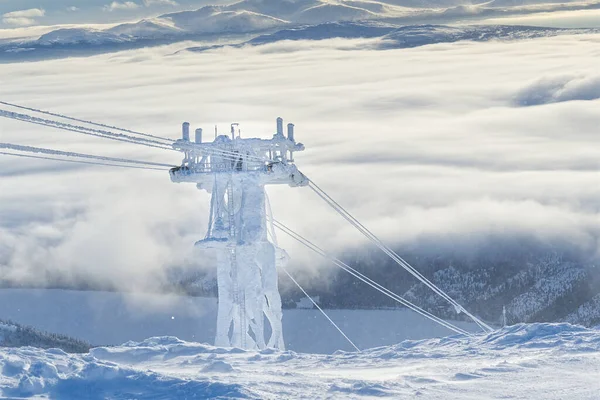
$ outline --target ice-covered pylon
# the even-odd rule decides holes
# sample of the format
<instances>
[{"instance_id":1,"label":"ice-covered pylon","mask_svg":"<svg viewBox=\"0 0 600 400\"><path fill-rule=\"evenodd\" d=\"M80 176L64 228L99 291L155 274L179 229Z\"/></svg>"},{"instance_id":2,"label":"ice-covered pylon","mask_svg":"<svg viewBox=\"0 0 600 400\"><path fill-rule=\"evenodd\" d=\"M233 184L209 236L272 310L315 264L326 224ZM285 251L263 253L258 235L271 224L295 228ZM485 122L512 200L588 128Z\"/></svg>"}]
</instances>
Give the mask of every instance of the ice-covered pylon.
<instances>
[{"instance_id":1,"label":"ice-covered pylon","mask_svg":"<svg viewBox=\"0 0 600 400\"><path fill-rule=\"evenodd\" d=\"M183 137L174 144L174 148L183 152L185 156L182 165L170 171L172 182L195 182L198 188L212 193L207 235L196 246L217 251L218 307L217 329L215 345L248 349L261 349L267 347L284 349L281 302L277 280L277 266L288 261L287 254L268 240L266 219L265 186L271 184L287 184L293 187L308 185L308 179L293 165L293 152L304 150L304 145L295 142L293 125L289 123L287 137L283 134L283 120L277 118L277 132L271 139L241 138L237 124L231 124L231 135L217 135L212 143L203 143L201 129L196 130L195 142L191 142L189 136L189 124L183 124Z\"/></svg>"}]
</instances>

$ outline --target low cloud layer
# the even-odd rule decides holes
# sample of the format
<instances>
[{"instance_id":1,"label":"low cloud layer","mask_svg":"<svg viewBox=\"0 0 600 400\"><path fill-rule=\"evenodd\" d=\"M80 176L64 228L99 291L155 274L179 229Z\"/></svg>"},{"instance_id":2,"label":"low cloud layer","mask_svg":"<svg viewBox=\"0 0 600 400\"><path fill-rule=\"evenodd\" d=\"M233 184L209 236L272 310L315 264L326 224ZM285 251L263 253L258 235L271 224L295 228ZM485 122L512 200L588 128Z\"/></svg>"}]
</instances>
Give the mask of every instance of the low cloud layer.
<instances>
[{"instance_id":1,"label":"low cloud layer","mask_svg":"<svg viewBox=\"0 0 600 400\"><path fill-rule=\"evenodd\" d=\"M37 23L37 18L43 17L45 14L45 10L37 8L21 10L6 13L2 15L2 23L9 25L16 26L26 26L33 25Z\"/></svg>"},{"instance_id":2,"label":"low cloud layer","mask_svg":"<svg viewBox=\"0 0 600 400\"><path fill-rule=\"evenodd\" d=\"M133 10L138 8L139 6L140 5L132 1L127 1L123 2L113 1L113 2L103 7L104 10L110 12L120 10Z\"/></svg>"},{"instance_id":3,"label":"low cloud layer","mask_svg":"<svg viewBox=\"0 0 600 400\"><path fill-rule=\"evenodd\" d=\"M593 100L600 99L600 75L584 76L580 76L565 75L541 79L527 86L517 94L515 101L517 105L526 106L531 106L561 102L577 100Z\"/></svg>"},{"instance_id":4,"label":"low cloud layer","mask_svg":"<svg viewBox=\"0 0 600 400\"><path fill-rule=\"evenodd\" d=\"M600 218L597 129L600 125L597 64L599 36L578 35L509 43L454 43L380 52L364 50L366 40L281 43L252 48L222 49L200 53L176 52L192 43L85 58L0 66L2 100L14 102L175 138L184 119L209 131L217 123L226 132L231 121L240 122L245 136L268 136L274 132L274 118L279 115L296 124L298 138L308 149L295 157L299 168L382 238L401 247L433 239L476 249L488 237L528 236L547 243L560 243L593 258L599 254ZM85 276L109 281L122 287L153 288L163 281L169 267L183 265L196 269L211 265L208 259L191 251L193 243L205 235L209 196L192 185L172 185L166 173L92 168L73 169L46 162L27 162L2 156L0 187L0 272L14 280L43 279L57 272L76 281ZM330 251L340 251L366 242L307 189L268 188L276 218ZM158 151L0 120L2 141L21 144L174 163L181 162L178 154ZM294 269L322 275L321 262L280 234L280 241L292 254Z\"/></svg>"}]
</instances>

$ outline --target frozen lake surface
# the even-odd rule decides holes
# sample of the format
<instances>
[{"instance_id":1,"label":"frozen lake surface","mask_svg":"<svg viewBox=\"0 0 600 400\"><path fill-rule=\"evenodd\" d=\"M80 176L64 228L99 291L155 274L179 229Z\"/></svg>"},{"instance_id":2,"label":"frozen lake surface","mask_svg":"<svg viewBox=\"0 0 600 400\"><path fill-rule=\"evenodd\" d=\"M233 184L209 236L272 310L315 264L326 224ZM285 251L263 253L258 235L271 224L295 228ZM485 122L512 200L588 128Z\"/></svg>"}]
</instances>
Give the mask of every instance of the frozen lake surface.
<instances>
[{"instance_id":1,"label":"frozen lake surface","mask_svg":"<svg viewBox=\"0 0 600 400\"><path fill-rule=\"evenodd\" d=\"M130 340L140 341L153 336L175 336L183 340L213 344L216 325L216 299L209 298L130 294L102 292L31 289L2 289L0 293L0 319L9 320L50 332L65 334L88 341L95 345L118 345ZM326 310L328 314L360 349L395 344L408 339L419 339L448 336L452 332L406 309L392 310ZM307 353L332 353L338 350L352 350L352 348L316 309L286 309L283 318L283 328L287 349ZM458 327L474 330L473 324L458 322Z\"/></svg>"}]
</instances>

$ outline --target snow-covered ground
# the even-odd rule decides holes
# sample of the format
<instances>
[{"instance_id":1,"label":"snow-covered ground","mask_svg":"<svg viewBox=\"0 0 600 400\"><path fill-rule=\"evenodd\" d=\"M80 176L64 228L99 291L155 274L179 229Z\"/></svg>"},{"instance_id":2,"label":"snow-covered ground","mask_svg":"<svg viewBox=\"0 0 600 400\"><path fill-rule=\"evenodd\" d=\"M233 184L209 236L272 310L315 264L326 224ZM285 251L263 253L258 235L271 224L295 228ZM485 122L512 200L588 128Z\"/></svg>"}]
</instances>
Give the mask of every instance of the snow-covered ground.
<instances>
[{"instance_id":1,"label":"snow-covered ground","mask_svg":"<svg viewBox=\"0 0 600 400\"><path fill-rule=\"evenodd\" d=\"M62 334L85 340L95 345L117 345L130 340L140 341L153 336L175 336L183 340L213 344L216 325L216 299L171 296L130 294L99 292L48 290L1 289L0 294L0 319L10 320L50 332ZM327 310L328 314L361 349L394 344L407 339L420 339L446 336L453 333L406 309L393 310ZM318 311L313 309L284 310L283 322L284 336L287 348L294 351L310 353L332 353L338 350L351 350L352 348ZM475 329L472 324L458 322L458 326L471 330Z\"/></svg>"},{"instance_id":2,"label":"snow-covered ground","mask_svg":"<svg viewBox=\"0 0 600 400\"><path fill-rule=\"evenodd\" d=\"M456 337L403 342L393 346L376 348L359 353L338 352L331 356L267 350L258 352L219 348L180 340L174 337L156 337L139 342L129 342L117 347L95 348L87 355L69 355L59 350L41 350L32 348L0 349L0 395L11 397L47 396L53 398L130 399L184 398L188 399L225 398L279 399L284 398L377 398L475 399L508 398L533 399L598 399L600 385L600 332L566 324L534 324L513 326L492 334L468 339Z\"/></svg>"}]
</instances>

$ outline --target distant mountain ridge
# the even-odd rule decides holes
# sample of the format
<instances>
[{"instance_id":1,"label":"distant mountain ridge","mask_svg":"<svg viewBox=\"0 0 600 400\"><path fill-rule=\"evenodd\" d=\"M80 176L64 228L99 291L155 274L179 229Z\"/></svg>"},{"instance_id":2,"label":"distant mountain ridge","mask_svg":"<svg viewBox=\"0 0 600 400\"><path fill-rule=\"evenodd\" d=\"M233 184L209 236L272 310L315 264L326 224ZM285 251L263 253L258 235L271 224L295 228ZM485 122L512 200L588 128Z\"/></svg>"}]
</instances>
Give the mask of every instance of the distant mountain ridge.
<instances>
[{"instance_id":1,"label":"distant mountain ridge","mask_svg":"<svg viewBox=\"0 0 600 400\"><path fill-rule=\"evenodd\" d=\"M398 253L405 255L405 259L439 287L467 309L491 323L499 325L503 323L503 309L506 309L506 324L541 322L567 322L591 327L600 324L600 268L596 256L585 256L572 249L568 250L559 246L544 245L525 238L513 241L497 238L477 250L462 253L449 250L435 252L433 244L425 249L399 249ZM439 316L450 319L460 318L455 309L439 296L412 277L394 262L378 252L361 250L346 254L343 259L366 275L412 302ZM322 306L330 308L365 308L387 306L395 306L394 302L340 271L331 278L327 288L314 292L320 296Z\"/></svg>"},{"instance_id":2,"label":"distant mountain ridge","mask_svg":"<svg viewBox=\"0 0 600 400\"><path fill-rule=\"evenodd\" d=\"M305 39L315 40L315 36L310 37L311 31L322 38L331 37L373 37L373 25L380 24L396 28L427 25L444 26L458 21L462 23L482 17L489 18L556 10L589 9L600 9L600 3L588 3L529 0L515 2L502 0L477 4L467 4L454 0L435 0L423 2L408 0L382 0L378 1L356 0L243 0L229 5L205 6L196 10L176 12L134 22L121 24L101 30L84 27L58 29L45 34L34 40L15 41L0 45L0 60L24 59L45 56L61 57L76 52L82 53L114 51L130 48L152 46L184 40L209 39L225 35L258 35L251 44L268 40L282 40L293 33L298 41L303 32ZM344 24L355 23L356 32L348 31L353 25L344 25L346 29L340 36L316 34L337 23ZM395 37L386 39L399 43L406 39ZM425 43L433 43L440 35L428 38ZM472 40L475 36L466 34L460 40ZM364 26L372 28L368 36L364 36ZM522 31L520 35L515 35L513 39L523 38ZM443 41L448 41L449 36L445 36Z\"/></svg>"}]
</instances>

